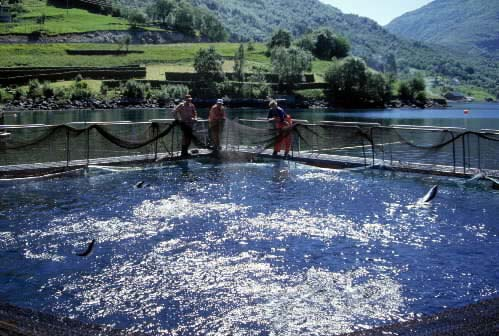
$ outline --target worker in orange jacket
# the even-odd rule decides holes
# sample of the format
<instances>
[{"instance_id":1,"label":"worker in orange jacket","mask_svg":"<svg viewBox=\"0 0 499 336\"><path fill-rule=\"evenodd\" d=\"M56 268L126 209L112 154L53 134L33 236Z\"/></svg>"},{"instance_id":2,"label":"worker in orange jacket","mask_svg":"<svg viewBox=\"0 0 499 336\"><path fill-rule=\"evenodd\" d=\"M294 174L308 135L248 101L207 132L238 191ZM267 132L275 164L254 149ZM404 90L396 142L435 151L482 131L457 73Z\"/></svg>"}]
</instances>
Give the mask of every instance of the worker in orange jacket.
<instances>
[{"instance_id":1,"label":"worker in orange jacket","mask_svg":"<svg viewBox=\"0 0 499 336\"><path fill-rule=\"evenodd\" d=\"M292 138L291 133L292 119L290 115L285 113L285 111L280 107L278 105L276 101L272 100L269 105L270 108L268 116L268 119L274 122L275 129L279 131L274 147L273 156L277 156L283 146L285 151L284 155L285 157L289 156L289 152L291 148L291 144Z\"/></svg>"}]
</instances>

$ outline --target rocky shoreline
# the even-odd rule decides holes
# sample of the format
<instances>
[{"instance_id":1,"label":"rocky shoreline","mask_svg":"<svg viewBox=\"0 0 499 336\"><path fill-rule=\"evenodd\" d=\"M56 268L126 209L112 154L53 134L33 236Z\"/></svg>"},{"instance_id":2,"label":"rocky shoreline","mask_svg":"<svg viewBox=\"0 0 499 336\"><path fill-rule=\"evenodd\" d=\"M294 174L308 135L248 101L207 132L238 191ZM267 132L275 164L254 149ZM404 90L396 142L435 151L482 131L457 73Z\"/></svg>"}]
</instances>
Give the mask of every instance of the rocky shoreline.
<instances>
[{"instance_id":1,"label":"rocky shoreline","mask_svg":"<svg viewBox=\"0 0 499 336\"><path fill-rule=\"evenodd\" d=\"M50 110L64 110L87 109L115 109L131 107L136 108L160 108L169 107L170 105L161 104L156 100L147 100L138 102L134 102L120 99L104 100L95 99L70 101L72 100L57 101L51 98L47 99L39 100L28 99L20 101L13 101L4 105L3 110L15 111Z\"/></svg>"},{"instance_id":2,"label":"rocky shoreline","mask_svg":"<svg viewBox=\"0 0 499 336\"><path fill-rule=\"evenodd\" d=\"M145 109L172 108L178 101L163 102L156 99L140 100L134 100L119 98L108 100L93 99L83 100L56 100L53 98L45 99L28 99L11 101L0 108L5 111L22 111L45 110L65 110L88 109L97 109L101 110L130 108ZM229 108L253 108L264 109L268 107L268 100L262 99L227 99L225 105ZM308 100L297 103L291 103L278 99L280 105L287 108L320 109L334 108L334 106L330 106L325 100ZM384 108L411 108L415 109L434 108L445 108L449 105L432 102L423 105L405 104L399 102L389 104ZM197 107L204 108L210 107L214 104L216 99L195 99L194 102Z\"/></svg>"}]
</instances>

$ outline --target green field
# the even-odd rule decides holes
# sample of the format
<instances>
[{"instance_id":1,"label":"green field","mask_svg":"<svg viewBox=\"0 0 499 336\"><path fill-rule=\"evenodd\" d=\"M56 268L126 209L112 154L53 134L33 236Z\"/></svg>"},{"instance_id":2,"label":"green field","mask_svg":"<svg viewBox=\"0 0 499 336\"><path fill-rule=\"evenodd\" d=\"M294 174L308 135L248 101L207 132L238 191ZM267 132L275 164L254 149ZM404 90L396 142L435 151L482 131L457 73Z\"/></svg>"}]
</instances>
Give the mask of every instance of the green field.
<instances>
[{"instance_id":1,"label":"green field","mask_svg":"<svg viewBox=\"0 0 499 336\"><path fill-rule=\"evenodd\" d=\"M114 50L118 49L118 44L6 44L0 45L0 67L13 67L26 66L37 67L60 66L104 66L108 67L135 64L142 64L147 66L147 79L164 79L164 72L194 72L193 64L194 56L199 49L212 46L222 55L227 58L224 64L224 71L231 72L233 64L232 58L239 47L238 43L189 43L187 44L147 45L139 45L131 46L130 50L143 50L144 54L132 54L116 56L94 56L68 55L65 50L69 49L98 50L107 49ZM254 43L255 50L247 52L247 62L249 69L253 66L270 66L270 59L264 55L266 48L264 44ZM312 69L318 80L323 79L323 74L330 62L320 61L314 61Z\"/></svg>"},{"instance_id":2,"label":"green field","mask_svg":"<svg viewBox=\"0 0 499 336\"><path fill-rule=\"evenodd\" d=\"M215 47L217 51L225 57L233 57L240 44L232 43L212 43L149 45L141 45L131 46L129 50L143 50L144 54L132 54L116 56L111 55L97 56L67 55L66 49L79 50L118 50L118 44L84 44L6 44L0 45L0 67L17 66L118 66L133 64L192 64L196 52L201 48ZM255 45L255 50L247 53L249 62L268 63L268 59L264 54L265 49L264 44Z\"/></svg>"},{"instance_id":3,"label":"green field","mask_svg":"<svg viewBox=\"0 0 499 336\"><path fill-rule=\"evenodd\" d=\"M50 35L54 35L66 33L78 33L91 31L110 30L127 30L131 28L126 19L91 13L85 10L72 8L68 9L50 6L46 5L45 1L33 0L24 0L24 7L27 11L18 17L19 22L6 24L4 23L0 24L0 34L28 34L37 31L43 31ZM38 24L37 19L45 15L45 24Z\"/></svg>"}]
</instances>

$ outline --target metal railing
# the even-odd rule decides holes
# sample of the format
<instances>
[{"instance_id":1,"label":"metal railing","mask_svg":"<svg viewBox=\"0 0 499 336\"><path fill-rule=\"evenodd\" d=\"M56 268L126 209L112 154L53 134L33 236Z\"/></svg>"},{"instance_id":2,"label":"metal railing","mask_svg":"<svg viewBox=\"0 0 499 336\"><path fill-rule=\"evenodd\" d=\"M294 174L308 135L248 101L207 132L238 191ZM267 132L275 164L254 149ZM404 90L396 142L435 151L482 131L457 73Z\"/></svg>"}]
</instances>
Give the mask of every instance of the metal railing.
<instances>
[{"instance_id":1,"label":"metal railing","mask_svg":"<svg viewBox=\"0 0 499 336\"><path fill-rule=\"evenodd\" d=\"M460 128L404 125L384 126L374 123L330 122L310 123L306 120L294 121L298 123L292 130L292 155L341 161L355 160L365 165L378 165L411 168L420 168L431 171L461 174L472 174L478 171L490 171L494 176L499 166L499 130L484 130L473 132ZM172 158L178 156L181 148L182 132L173 119L157 119L146 122L71 123L66 125L0 125L0 167L25 164L56 164L60 166L87 165L100 160L157 160L161 158ZM226 122L221 139L223 149L229 151L244 151L263 154L266 149L271 150L277 131L267 119L237 119ZM209 146L209 126L207 120L199 120L194 127L194 133L199 148Z\"/></svg>"}]
</instances>

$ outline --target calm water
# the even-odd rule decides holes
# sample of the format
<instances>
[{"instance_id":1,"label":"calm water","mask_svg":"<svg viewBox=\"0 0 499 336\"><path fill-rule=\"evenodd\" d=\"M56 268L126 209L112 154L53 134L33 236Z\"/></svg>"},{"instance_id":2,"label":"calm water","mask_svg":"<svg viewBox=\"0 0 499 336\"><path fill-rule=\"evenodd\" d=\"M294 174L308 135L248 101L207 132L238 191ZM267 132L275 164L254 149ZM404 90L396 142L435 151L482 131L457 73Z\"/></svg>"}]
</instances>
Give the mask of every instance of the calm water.
<instances>
[{"instance_id":1,"label":"calm water","mask_svg":"<svg viewBox=\"0 0 499 336\"><path fill-rule=\"evenodd\" d=\"M486 129L499 129L499 103L482 103L466 104L454 103L451 107L444 109L390 109L368 110L289 110L293 117L313 121L354 121L377 122L386 125L405 124L462 127L474 130ZM60 124L78 121L147 121L153 119L159 119L172 118L170 109L145 110L121 109L117 110L94 111L90 110L70 111L47 111L12 113L8 113L6 117L6 124L28 124L32 123L49 124ZM229 117L247 118L266 117L267 111L261 110L239 109L241 110L229 110ZM202 117L207 117L207 109L198 111ZM463 114L465 109L469 110L470 114Z\"/></svg>"},{"instance_id":2,"label":"calm water","mask_svg":"<svg viewBox=\"0 0 499 336\"><path fill-rule=\"evenodd\" d=\"M477 185L465 185L462 180L390 173L325 170L292 163L274 162L230 164L203 163L191 161L156 169L132 169L120 172L93 170L88 176L3 187L0 196L0 298L14 304L80 319L153 334L328 335L407 319L420 314L427 314L497 296L499 288L499 222L499 193ZM440 183L440 192L434 202L423 206L417 202L434 183ZM97 240L94 254L85 258L75 256L92 238ZM151 185L142 189L133 188L141 180Z\"/></svg>"}]
</instances>

